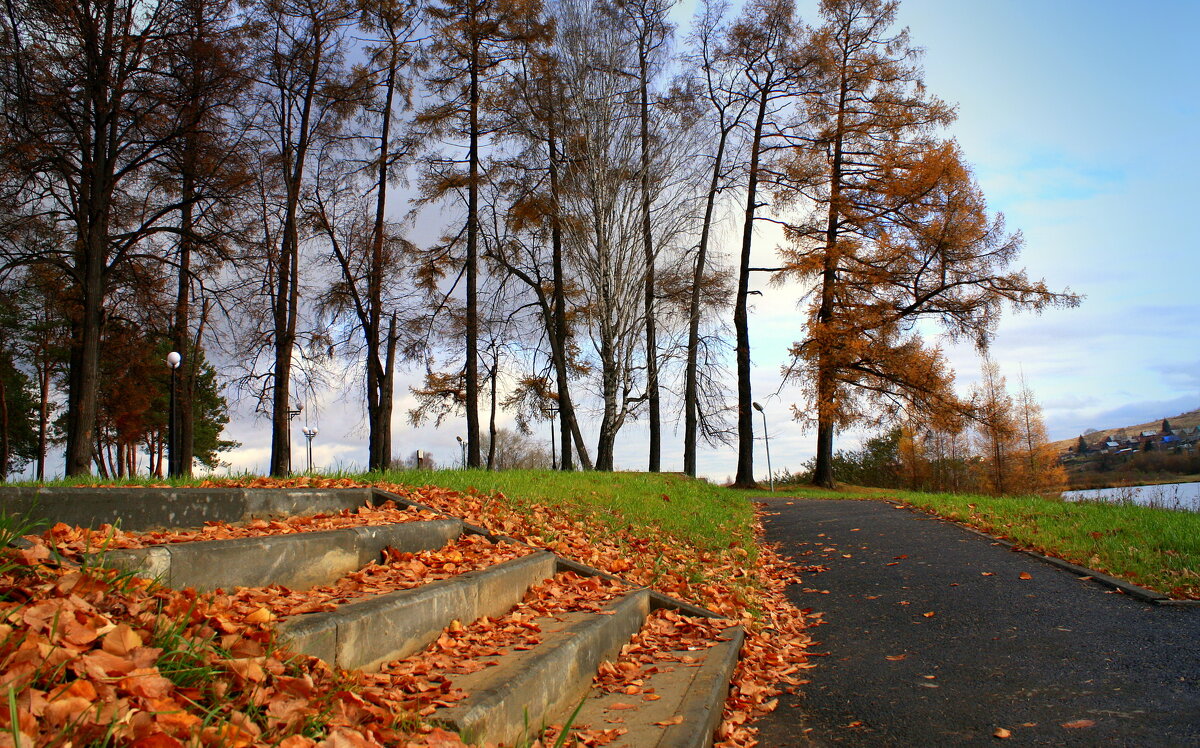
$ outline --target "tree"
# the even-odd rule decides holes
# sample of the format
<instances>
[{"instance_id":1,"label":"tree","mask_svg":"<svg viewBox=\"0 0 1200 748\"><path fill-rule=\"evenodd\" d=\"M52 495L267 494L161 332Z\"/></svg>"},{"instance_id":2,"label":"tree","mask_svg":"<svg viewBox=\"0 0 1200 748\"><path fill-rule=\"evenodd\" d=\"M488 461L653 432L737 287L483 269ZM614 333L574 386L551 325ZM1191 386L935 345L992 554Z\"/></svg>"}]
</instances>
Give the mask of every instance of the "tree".
<instances>
[{"instance_id":1,"label":"tree","mask_svg":"<svg viewBox=\"0 0 1200 748\"><path fill-rule=\"evenodd\" d=\"M354 16L354 8L342 0L261 0L252 10L251 38L260 53L252 65L256 76L255 97L259 115L256 126L267 154L261 162L259 193L263 218L259 240L265 289L269 297L270 317L265 335L255 335L255 341L269 340L273 355L269 375L272 430L270 468L272 475L286 475L290 469L290 425L292 365L298 338L301 248L304 241L301 203L311 183L310 164L324 146L338 138L346 122L361 102L361 92L354 87L345 68L347 26Z\"/></svg>"},{"instance_id":2,"label":"tree","mask_svg":"<svg viewBox=\"0 0 1200 748\"><path fill-rule=\"evenodd\" d=\"M652 202L651 108L650 91L652 81L663 62L662 58L673 29L667 17L674 0L627 0L617 4L624 18L628 20L628 31L633 36L636 55L636 79L638 90L637 112L638 126L641 229L645 268L644 296L646 379L646 395L649 411L648 471L657 473L661 468L661 411L656 312L656 252L651 210Z\"/></svg>"},{"instance_id":3,"label":"tree","mask_svg":"<svg viewBox=\"0 0 1200 748\"><path fill-rule=\"evenodd\" d=\"M195 320L196 289L218 274L221 263L230 256L228 237L234 233L235 204L252 182L246 168L244 129L239 126L237 109L244 102L248 81L245 70L236 63L246 50L241 49L242 31L231 20L236 16L231 0L181 0L180 31L171 50L169 70L179 103L180 135L164 161L163 188L179 197L175 256L175 301L169 334L174 349L183 356L178 372L177 406L179 422L173 472L190 476L196 456L193 409L201 355L201 333L207 321L207 306L202 305L201 319Z\"/></svg>"},{"instance_id":4,"label":"tree","mask_svg":"<svg viewBox=\"0 0 1200 748\"><path fill-rule=\"evenodd\" d=\"M1160 432L1161 434L1168 435L1172 433L1172 429L1168 419L1164 418L1161 427Z\"/></svg>"},{"instance_id":5,"label":"tree","mask_svg":"<svg viewBox=\"0 0 1200 748\"><path fill-rule=\"evenodd\" d=\"M1018 479L1019 492L1040 495L1056 495L1066 488L1066 475L1053 448L1049 445L1040 405L1022 373L1020 380L1020 386L1015 402L1020 444L1022 452L1021 469Z\"/></svg>"},{"instance_id":6,"label":"tree","mask_svg":"<svg viewBox=\"0 0 1200 748\"><path fill-rule=\"evenodd\" d=\"M746 488L757 487L753 472L753 421L748 307L751 253L757 211L761 207L759 189L765 168L764 157L773 150L771 141L782 137L783 124L775 119L788 111L801 83L811 74L812 62L805 54L803 31L791 0L756 0L744 7L740 18L729 31L726 52L740 71L750 103L753 126L750 134L742 240L739 259L734 316L736 347L738 410L738 465L734 486Z\"/></svg>"},{"instance_id":7,"label":"tree","mask_svg":"<svg viewBox=\"0 0 1200 748\"><path fill-rule=\"evenodd\" d=\"M566 220L564 240L579 287L580 326L588 332L598 371L601 414L596 443L595 469L613 470L616 435L645 399L637 391L637 347L643 341L645 261L641 216L640 151L636 113L637 91L625 73L635 62L629 41L612 6L578 0L560 3L556 21L564 100L571 108L560 120L572 126L564 135L564 169L560 187L560 206Z\"/></svg>"},{"instance_id":8,"label":"tree","mask_svg":"<svg viewBox=\"0 0 1200 748\"><path fill-rule=\"evenodd\" d=\"M496 126L508 135L516 152L498 161L500 184L507 200L504 231L506 239L494 241L489 257L501 270L517 279L535 298L549 347L555 380L554 407L558 414L562 470L573 471L575 450L584 469L592 467L578 422L570 382L579 375L571 314L567 305L578 292L567 278L564 235L566 219L562 194L565 167L562 138L571 131L569 102L564 99L560 54L547 36L523 41L514 63L503 80L492 113L501 123Z\"/></svg>"},{"instance_id":9,"label":"tree","mask_svg":"<svg viewBox=\"0 0 1200 748\"><path fill-rule=\"evenodd\" d=\"M510 59L522 40L545 33L536 22L541 8L539 2L517 3L510 0L435 0L427 9L432 28L431 54L436 66L426 81L435 102L418 116L418 122L430 128L430 135L460 137L466 140L466 174L462 173L458 160L432 159L424 185L426 200L435 200L466 187L465 251L463 261L465 277L465 403L467 423L467 459L469 467L481 467L479 416L479 324L478 289L479 259L479 191L482 178L482 147L485 134L480 117L485 90L499 67Z\"/></svg>"},{"instance_id":10,"label":"tree","mask_svg":"<svg viewBox=\"0 0 1200 748\"><path fill-rule=\"evenodd\" d=\"M881 0L824 0L821 10L825 23L814 38L829 78L818 95L810 97L809 111L815 128L812 147L794 149L788 168L800 195L815 207L811 220L786 227L788 271L799 279L816 283L803 340L792 346L792 376L806 381L817 418L817 458L813 481L828 488L834 485L831 462L835 429L859 421L891 417L902 412L923 421L958 407L939 348L926 344L916 327L918 320L936 321L950 338L967 338L984 350L993 333L1003 304L1035 310L1079 302L1070 292L1057 293L1009 268L1020 252L1021 236L1006 233L1002 217L989 218L983 197L954 143L937 140L935 130L953 120L952 108L925 93L916 50L909 43L907 31L891 32L898 3Z\"/></svg>"},{"instance_id":11,"label":"tree","mask_svg":"<svg viewBox=\"0 0 1200 748\"><path fill-rule=\"evenodd\" d=\"M368 61L364 71L375 94L367 109L377 124L378 147L374 147L374 215L371 227L369 249L356 271L345 253L339 254L339 266L348 289L353 291L354 307L366 348L366 382L369 430L368 469L385 470L391 463L391 427L394 398L394 377L399 335L395 310L388 318L384 304L384 284L394 273L405 244L389 232L385 218L389 184L397 178L397 172L414 146L399 130L395 121L398 107L408 108L412 89L407 71L411 68L416 50L419 4L413 0L385 0L381 2L360 2L360 26L377 36L367 47ZM360 284L365 287L365 294L357 291ZM384 317L389 321L384 333Z\"/></svg>"},{"instance_id":12,"label":"tree","mask_svg":"<svg viewBox=\"0 0 1200 748\"><path fill-rule=\"evenodd\" d=\"M705 290L713 288L708 276L710 238L713 232L719 194L731 186L731 170L727 153L733 150L735 132L742 124L752 100L737 87L740 72L720 47L720 37L727 31L722 24L727 5L719 0L705 0L697 14L692 44L695 49L690 61L699 72L701 97L708 109L715 130L716 144L711 157L711 176L705 199L689 292L687 316L688 330L685 367L684 400L684 473L696 476L698 437L702 428L707 437L714 435L701 408L700 366L701 340L700 330ZM707 298L710 306L715 299Z\"/></svg>"},{"instance_id":13,"label":"tree","mask_svg":"<svg viewBox=\"0 0 1200 748\"><path fill-rule=\"evenodd\" d=\"M171 229L168 218L179 210L177 198L149 187L153 172L179 134L178 101L165 71L153 61L167 55L179 32L181 6L172 0L24 1L9 3L0 19L0 114L2 118L0 153L4 169L0 199L6 203L3 252L6 264L54 264L65 272L71 298L69 314L72 330L68 375L65 466L68 476L88 473L95 443L100 358L106 296L113 276L147 238ZM67 235L67 242L46 244L35 237L49 237L57 228Z\"/></svg>"},{"instance_id":14,"label":"tree","mask_svg":"<svg viewBox=\"0 0 1200 748\"><path fill-rule=\"evenodd\" d=\"M1011 476L1013 469L1013 458L1020 448L1020 426L1011 396L1007 392L1005 379L994 361L983 359L981 380L973 390L971 408L977 428L980 451L984 457L985 474L983 478L983 488L992 494L1003 495L1013 487Z\"/></svg>"},{"instance_id":15,"label":"tree","mask_svg":"<svg viewBox=\"0 0 1200 748\"><path fill-rule=\"evenodd\" d=\"M1077 454L1081 455L1085 454L1089 451L1089 447L1086 441L1081 434L1078 439L1076 450Z\"/></svg>"}]
</instances>

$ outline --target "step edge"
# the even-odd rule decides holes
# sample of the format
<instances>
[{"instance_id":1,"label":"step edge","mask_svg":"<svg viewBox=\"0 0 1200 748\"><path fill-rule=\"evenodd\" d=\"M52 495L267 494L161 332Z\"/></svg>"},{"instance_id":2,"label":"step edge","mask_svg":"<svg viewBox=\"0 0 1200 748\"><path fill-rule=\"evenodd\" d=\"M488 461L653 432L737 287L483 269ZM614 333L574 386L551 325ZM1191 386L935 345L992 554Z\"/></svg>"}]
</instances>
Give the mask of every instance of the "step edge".
<instances>
[{"instance_id":1,"label":"step edge","mask_svg":"<svg viewBox=\"0 0 1200 748\"><path fill-rule=\"evenodd\" d=\"M508 604L508 608L516 604L529 588L553 575L552 554L541 552L503 561L484 568L417 586L350 601L334 610L305 614L286 619L276 627L277 634L287 642L292 629L297 629L309 636L318 636L332 629L334 639L333 660L315 653L300 652L317 656L338 667L367 670L391 660L408 656L436 639L433 624L426 630L406 634L401 641L424 641L419 646L397 647L386 654L361 663L350 661L345 651L349 644L350 627L383 613L390 614L410 608L420 609L445 599L459 609L458 614L440 622L435 628L439 632L454 620L477 620L481 615L480 595L491 581L504 579L510 575L526 573L529 579L519 597ZM541 564L549 568L539 570ZM524 567L534 567L526 571Z\"/></svg>"},{"instance_id":2,"label":"step edge","mask_svg":"<svg viewBox=\"0 0 1200 748\"><path fill-rule=\"evenodd\" d=\"M182 582L175 570L176 553L235 552L242 548L253 548L265 539L286 545L298 545L327 542L333 547L340 540L349 540L360 568L382 551L382 545L377 552L370 546L368 533L361 532L365 528L386 530L403 528L408 531L408 526L427 523L438 525L429 529L432 537L442 537L444 533L450 533L446 541L461 534L461 521L452 519L413 521L280 534L156 544L139 548L116 548L82 554L81 564L105 566L114 558L118 562L111 567L159 580L168 587L176 588ZM267 584L284 584L284 581L272 581ZM213 589L190 584L198 589Z\"/></svg>"},{"instance_id":3,"label":"step edge","mask_svg":"<svg viewBox=\"0 0 1200 748\"><path fill-rule=\"evenodd\" d=\"M710 654L713 649L722 648L717 657L706 657L687 692L678 712L685 717L679 725L667 727L656 748L708 748L713 744L716 731L721 723L725 704L736 667L739 662L745 635L743 626L735 625L721 632L729 639L709 649Z\"/></svg>"},{"instance_id":4,"label":"step edge","mask_svg":"<svg viewBox=\"0 0 1200 748\"><path fill-rule=\"evenodd\" d=\"M726 618L720 614L706 608L682 600L586 564L555 554L561 570L573 571L583 576L595 576L618 582L633 588L647 589L650 593L652 609L666 609L677 610L687 615L708 618ZM400 505L428 511L444 517L460 519L464 533L481 535L494 542L505 541L520 544L541 551L553 552L542 547L530 544L507 535L497 535L482 527L468 523L452 514L407 498L381 488L374 488L375 494Z\"/></svg>"},{"instance_id":5,"label":"step edge","mask_svg":"<svg viewBox=\"0 0 1200 748\"><path fill-rule=\"evenodd\" d=\"M601 662L613 657L641 626L649 612L650 595L643 587L630 591L607 609L615 611L610 615L593 614L565 629L563 640L547 651L534 654L515 675L500 687L491 689L475 702L469 694L466 701L432 716L433 721L446 725L473 740L485 739L491 743L507 744L528 736L526 730L540 730L541 723L549 724L566 715L590 690L595 673ZM561 695L547 703L540 717L529 713L529 725L510 723L488 725L496 719L507 720L507 702L530 690L530 683L562 676L564 669L572 666L579 674L575 682L564 684L563 692L570 695ZM606 637L614 640L604 651L599 652L594 663L580 662L580 649L594 641L602 642Z\"/></svg>"}]
</instances>

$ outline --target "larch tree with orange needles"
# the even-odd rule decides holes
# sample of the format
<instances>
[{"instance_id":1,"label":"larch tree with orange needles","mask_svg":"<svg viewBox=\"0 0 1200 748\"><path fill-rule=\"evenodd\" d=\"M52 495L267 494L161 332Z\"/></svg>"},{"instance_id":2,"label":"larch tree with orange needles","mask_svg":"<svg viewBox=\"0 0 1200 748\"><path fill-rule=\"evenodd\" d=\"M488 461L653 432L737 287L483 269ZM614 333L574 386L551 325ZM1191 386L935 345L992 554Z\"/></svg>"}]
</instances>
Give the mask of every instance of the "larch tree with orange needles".
<instances>
[{"instance_id":1,"label":"larch tree with orange needles","mask_svg":"<svg viewBox=\"0 0 1200 748\"><path fill-rule=\"evenodd\" d=\"M824 0L820 9L825 22L813 38L827 76L820 93L809 98L812 143L794 151L789 167L797 186L790 189L790 199L802 196L815 208L806 221L787 226L785 257L790 275L815 284L803 339L793 345L789 376L807 386L810 407L795 414L817 422L817 452L813 481L831 488L834 429L858 422L881 422L904 416L925 420L947 410L962 409L940 349L922 339L922 322L937 323L950 339L969 339L983 351L991 340L1003 305L1036 310L1079 302L1070 292L1055 292L1010 266L1018 259L1022 236L1007 232L1002 217L989 217L985 200L956 144L939 138L936 131L954 121L953 108L924 91L918 51L910 45L907 30L892 31L898 4L893 0Z\"/></svg>"}]
</instances>

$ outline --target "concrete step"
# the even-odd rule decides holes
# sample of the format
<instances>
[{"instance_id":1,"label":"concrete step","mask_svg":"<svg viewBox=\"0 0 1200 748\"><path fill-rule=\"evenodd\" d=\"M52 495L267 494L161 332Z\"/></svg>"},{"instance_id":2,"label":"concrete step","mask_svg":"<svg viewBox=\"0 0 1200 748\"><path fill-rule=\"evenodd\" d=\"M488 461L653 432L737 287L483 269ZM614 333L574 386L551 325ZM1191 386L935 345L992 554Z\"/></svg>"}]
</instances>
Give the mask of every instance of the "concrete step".
<instances>
[{"instance_id":1,"label":"concrete step","mask_svg":"<svg viewBox=\"0 0 1200 748\"><path fill-rule=\"evenodd\" d=\"M552 576L555 570L555 556L546 552L538 552L484 569L437 581L412 589L394 592L345 604L332 611L295 616L284 621L277 627L283 639L295 651L321 658L330 664L346 669L373 670L383 663L407 657L428 645L453 621L468 623L484 616L499 617L523 598L529 588Z\"/></svg>"},{"instance_id":2,"label":"concrete step","mask_svg":"<svg viewBox=\"0 0 1200 748\"><path fill-rule=\"evenodd\" d=\"M460 520L444 519L424 522L409 522L254 537L166 544L136 549L116 549L89 555L85 562L130 571L157 579L165 585L179 589L190 587L203 591L224 588L279 585L295 589L305 589L329 583L380 558L384 548L389 546L403 553L439 549L462 532Z\"/></svg>"},{"instance_id":3,"label":"concrete step","mask_svg":"<svg viewBox=\"0 0 1200 748\"><path fill-rule=\"evenodd\" d=\"M351 509L374 502L375 492L369 488L331 489L294 488L267 489L261 488L160 488L138 487L104 488L74 487L0 487L0 511L52 523L58 522L95 529L104 524L119 526L124 530L134 532L154 529L200 527L209 521L238 522L256 518L307 515Z\"/></svg>"},{"instance_id":4,"label":"concrete step","mask_svg":"<svg viewBox=\"0 0 1200 748\"><path fill-rule=\"evenodd\" d=\"M466 741L508 745L535 738L544 726L564 719L588 693L591 682L601 662L615 658L622 646L641 626L650 608L650 594L641 588L622 596L599 613L583 612L563 615L557 623L542 623L542 642L529 650L512 650L495 658L495 665L476 672L454 677L454 686L466 692L467 697L453 706L437 710L431 718L459 732Z\"/></svg>"},{"instance_id":5,"label":"concrete step","mask_svg":"<svg viewBox=\"0 0 1200 748\"><path fill-rule=\"evenodd\" d=\"M743 631L739 625L725 630L723 640L704 650L658 653L652 673L638 675L642 682L636 695L620 691L610 692L595 685L571 726L572 730L601 730L624 729L625 733L604 745L617 748L708 748L721 721L724 704L743 640Z\"/></svg>"}]
</instances>

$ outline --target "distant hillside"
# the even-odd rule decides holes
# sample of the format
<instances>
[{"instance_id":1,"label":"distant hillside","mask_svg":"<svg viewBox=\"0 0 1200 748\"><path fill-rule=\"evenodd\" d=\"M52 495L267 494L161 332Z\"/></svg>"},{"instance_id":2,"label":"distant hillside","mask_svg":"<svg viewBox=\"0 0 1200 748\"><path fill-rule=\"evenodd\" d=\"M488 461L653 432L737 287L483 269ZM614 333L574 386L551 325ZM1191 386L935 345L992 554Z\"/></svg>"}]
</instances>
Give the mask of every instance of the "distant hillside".
<instances>
[{"instance_id":1,"label":"distant hillside","mask_svg":"<svg viewBox=\"0 0 1200 748\"><path fill-rule=\"evenodd\" d=\"M1158 431L1162 423L1162 417L1149 422L1126 426L1099 428L1090 434L1083 434L1090 447L1098 444L1102 438L1114 434L1124 434L1128 436L1133 436L1143 431ZM1166 417L1173 429L1190 428L1200 426L1200 408L1177 415ZM1058 452L1064 452L1077 445L1078 435L1050 444Z\"/></svg>"}]
</instances>

